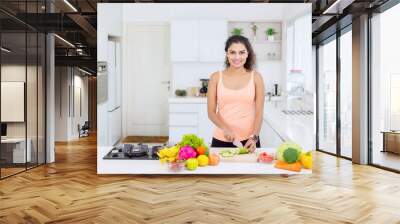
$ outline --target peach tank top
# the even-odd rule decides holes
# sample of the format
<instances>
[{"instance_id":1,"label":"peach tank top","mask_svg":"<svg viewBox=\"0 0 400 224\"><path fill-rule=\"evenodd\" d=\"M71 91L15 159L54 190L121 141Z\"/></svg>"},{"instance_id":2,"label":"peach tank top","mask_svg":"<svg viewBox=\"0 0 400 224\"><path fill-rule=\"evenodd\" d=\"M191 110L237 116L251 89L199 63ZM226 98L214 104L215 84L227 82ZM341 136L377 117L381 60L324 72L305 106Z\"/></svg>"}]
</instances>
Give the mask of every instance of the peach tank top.
<instances>
[{"instance_id":1,"label":"peach tank top","mask_svg":"<svg viewBox=\"0 0 400 224\"><path fill-rule=\"evenodd\" d=\"M225 123L231 128L235 135L236 140L242 141L248 139L252 132L254 128L255 114L255 93L254 74L254 70L251 74L250 82L243 88L238 90L229 89L225 87L222 81L222 73L220 70L219 75L219 80L217 86L217 112ZM227 142L221 129L215 126L213 134L213 137L219 140Z\"/></svg>"}]
</instances>

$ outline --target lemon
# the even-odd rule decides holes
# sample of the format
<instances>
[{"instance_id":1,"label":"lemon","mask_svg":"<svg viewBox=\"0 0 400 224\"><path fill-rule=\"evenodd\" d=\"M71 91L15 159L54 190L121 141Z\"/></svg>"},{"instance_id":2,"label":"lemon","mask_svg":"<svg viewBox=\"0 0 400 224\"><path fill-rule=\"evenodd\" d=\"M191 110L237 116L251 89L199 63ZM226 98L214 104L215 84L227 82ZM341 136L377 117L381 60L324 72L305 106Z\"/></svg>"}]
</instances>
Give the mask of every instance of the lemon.
<instances>
[{"instance_id":1,"label":"lemon","mask_svg":"<svg viewBox=\"0 0 400 224\"><path fill-rule=\"evenodd\" d=\"M209 162L209 160L207 156L205 155L201 155L197 157L198 165L201 166L207 166Z\"/></svg>"}]
</instances>

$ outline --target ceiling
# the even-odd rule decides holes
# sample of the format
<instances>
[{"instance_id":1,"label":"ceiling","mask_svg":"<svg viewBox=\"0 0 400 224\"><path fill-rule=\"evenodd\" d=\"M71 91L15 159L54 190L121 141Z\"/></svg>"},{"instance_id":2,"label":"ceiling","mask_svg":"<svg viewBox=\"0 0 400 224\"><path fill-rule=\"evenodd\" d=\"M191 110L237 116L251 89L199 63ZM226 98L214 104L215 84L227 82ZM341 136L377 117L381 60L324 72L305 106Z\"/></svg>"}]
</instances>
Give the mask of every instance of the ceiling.
<instances>
[{"instance_id":1,"label":"ceiling","mask_svg":"<svg viewBox=\"0 0 400 224\"><path fill-rule=\"evenodd\" d=\"M1 0L0 5L0 23L2 32L10 32L14 33L15 39L12 34L8 34L5 38L10 38L16 42L15 45L22 44L20 39L16 33L27 28L41 32L55 32L60 38L55 38L56 50L56 65L65 65L85 67L92 70L96 70L96 60L97 56L96 51L97 3L146 3L150 2L155 3L183 3L187 2L200 3L246 3L250 2L255 3L312 3L313 17L312 16L313 30L313 43L315 44L333 34L338 27L345 26L351 23L352 17L357 16L367 10L374 9L388 0L340 0L338 5L334 2L337 0L234 0L227 1L221 0L194 0L190 1L180 0L47 0L47 9L46 6L46 0ZM52 8L53 13L47 13ZM70 44L67 43L61 39L67 40Z\"/></svg>"}]
</instances>

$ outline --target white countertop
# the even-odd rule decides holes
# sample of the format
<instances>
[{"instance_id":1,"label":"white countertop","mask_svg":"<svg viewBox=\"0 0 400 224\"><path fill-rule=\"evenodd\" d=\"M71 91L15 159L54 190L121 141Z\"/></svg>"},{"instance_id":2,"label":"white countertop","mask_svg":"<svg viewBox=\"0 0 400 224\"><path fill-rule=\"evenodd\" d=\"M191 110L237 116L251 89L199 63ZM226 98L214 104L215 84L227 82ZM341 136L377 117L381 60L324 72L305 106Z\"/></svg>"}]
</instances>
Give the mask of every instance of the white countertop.
<instances>
[{"instance_id":1,"label":"white countertop","mask_svg":"<svg viewBox=\"0 0 400 224\"><path fill-rule=\"evenodd\" d=\"M159 160L104 160L103 157L110 151L112 147L98 147L97 160L97 173L100 174L312 174L312 170L304 169L298 172L289 171L275 168L273 164L268 164L253 162L225 162L221 161L217 166L198 167L195 171L191 171L184 169L180 171L176 172L169 170L167 164L161 164ZM275 152L275 149L271 148L261 148L256 150L258 152L262 151L271 152ZM217 152L220 150L216 148L211 148L210 152Z\"/></svg>"},{"instance_id":2,"label":"white countertop","mask_svg":"<svg viewBox=\"0 0 400 224\"><path fill-rule=\"evenodd\" d=\"M197 103L206 104L207 102L207 97L171 97L173 98L169 98L169 103L181 103L185 104L190 103Z\"/></svg>"}]
</instances>

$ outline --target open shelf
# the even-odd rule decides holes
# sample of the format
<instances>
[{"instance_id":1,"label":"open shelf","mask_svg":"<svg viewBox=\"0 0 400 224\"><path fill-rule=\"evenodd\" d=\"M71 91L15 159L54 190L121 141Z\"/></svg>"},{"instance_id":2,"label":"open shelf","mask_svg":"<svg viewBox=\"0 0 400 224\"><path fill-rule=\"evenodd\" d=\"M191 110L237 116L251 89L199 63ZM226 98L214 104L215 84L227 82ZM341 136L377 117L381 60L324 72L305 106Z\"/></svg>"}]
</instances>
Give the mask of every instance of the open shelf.
<instances>
[{"instance_id":1,"label":"open shelf","mask_svg":"<svg viewBox=\"0 0 400 224\"><path fill-rule=\"evenodd\" d=\"M229 21L228 24L228 36L231 36L233 29L237 28L242 29L242 36L247 37L252 45L257 56L257 60L262 61L268 61L272 60L277 61L281 60L282 38L282 26L281 22L257 21ZM269 40L265 31L269 28L273 28L276 33L274 36L274 40ZM254 33L253 27L256 26L256 29Z\"/></svg>"}]
</instances>

